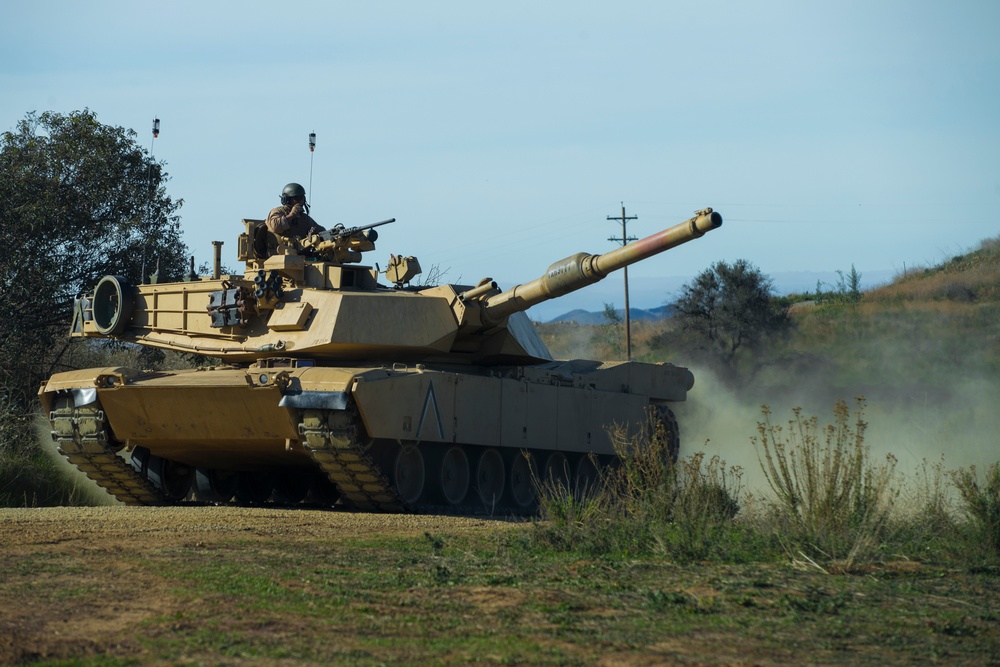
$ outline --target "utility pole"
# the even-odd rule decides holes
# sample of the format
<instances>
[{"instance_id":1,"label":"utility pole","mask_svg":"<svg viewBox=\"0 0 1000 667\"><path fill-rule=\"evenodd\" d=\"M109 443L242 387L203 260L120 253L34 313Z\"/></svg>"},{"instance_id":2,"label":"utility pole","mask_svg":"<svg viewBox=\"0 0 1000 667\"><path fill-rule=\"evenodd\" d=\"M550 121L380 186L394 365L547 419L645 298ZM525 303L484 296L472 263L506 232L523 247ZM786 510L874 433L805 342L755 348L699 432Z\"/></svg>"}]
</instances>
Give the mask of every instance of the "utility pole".
<instances>
[{"instance_id":1,"label":"utility pole","mask_svg":"<svg viewBox=\"0 0 1000 667\"><path fill-rule=\"evenodd\" d=\"M628 266L623 268L624 283L625 307L626 357L627 362L632 360L631 349L630 322L630 310L628 276ZM621 217L607 216L607 220L612 221L619 221L622 226L622 233L620 238L616 237L609 237L608 240L619 242L624 246L629 242L638 239L635 236L629 237L627 233L627 221L632 220L637 220L637 216L626 216L625 208L622 201Z\"/></svg>"}]
</instances>

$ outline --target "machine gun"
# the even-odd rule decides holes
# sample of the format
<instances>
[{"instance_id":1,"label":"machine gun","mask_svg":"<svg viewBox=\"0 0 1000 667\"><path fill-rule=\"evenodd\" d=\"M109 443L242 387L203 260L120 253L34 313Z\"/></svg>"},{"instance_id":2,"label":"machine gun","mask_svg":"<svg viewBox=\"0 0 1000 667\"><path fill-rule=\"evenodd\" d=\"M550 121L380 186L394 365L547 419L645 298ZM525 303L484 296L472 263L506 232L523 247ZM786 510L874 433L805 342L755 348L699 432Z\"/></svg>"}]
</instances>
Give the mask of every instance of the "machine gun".
<instances>
[{"instance_id":1,"label":"machine gun","mask_svg":"<svg viewBox=\"0 0 1000 667\"><path fill-rule=\"evenodd\" d=\"M395 222L396 218L392 218L379 222L365 225L346 228L342 225L338 224L332 230L328 230L320 233L319 236L325 240L331 240L339 238L351 237L360 232ZM378 234L375 232L366 236L372 241L376 241Z\"/></svg>"},{"instance_id":2,"label":"machine gun","mask_svg":"<svg viewBox=\"0 0 1000 667\"><path fill-rule=\"evenodd\" d=\"M374 250L378 234L373 228L395 222L395 217L380 222L347 228L339 224L332 229L307 236L299 244L299 249L305 255L341 264L361 262L361 253Z\"/></svg>"}]
</instances>

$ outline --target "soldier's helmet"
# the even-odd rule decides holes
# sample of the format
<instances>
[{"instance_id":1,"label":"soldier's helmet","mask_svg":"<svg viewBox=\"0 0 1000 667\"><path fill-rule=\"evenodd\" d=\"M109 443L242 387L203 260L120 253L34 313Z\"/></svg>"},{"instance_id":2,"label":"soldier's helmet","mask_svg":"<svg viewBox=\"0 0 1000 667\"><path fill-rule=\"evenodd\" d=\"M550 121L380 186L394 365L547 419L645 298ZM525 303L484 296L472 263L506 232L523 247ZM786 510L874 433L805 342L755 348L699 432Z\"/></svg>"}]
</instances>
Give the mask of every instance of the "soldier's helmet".
<instances>
[{"instance_id":1,"label":"soldier's helmet","mask_svg":"<svg viewBox=\"0 0 1000 667\"><path fill-rule=\"evenodd\" d=\"M282 205L288 205L294 197L303 197L305 200L306 193L304 188L301 184L294 183L288 183L284 188L281 194L281 201Z\"/></svg>"}]
</instances>

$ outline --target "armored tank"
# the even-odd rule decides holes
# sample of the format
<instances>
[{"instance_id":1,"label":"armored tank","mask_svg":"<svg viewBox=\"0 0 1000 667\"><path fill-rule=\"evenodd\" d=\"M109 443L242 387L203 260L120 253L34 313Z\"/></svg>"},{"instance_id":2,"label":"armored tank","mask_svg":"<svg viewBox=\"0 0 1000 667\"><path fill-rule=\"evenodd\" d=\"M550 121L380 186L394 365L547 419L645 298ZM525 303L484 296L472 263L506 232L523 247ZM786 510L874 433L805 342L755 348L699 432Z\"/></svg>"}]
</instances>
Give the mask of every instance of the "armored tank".
<instances>
[{"instance_id":1,"label":"armored tank","mask_svg":"<svg viewBox=\"0 0 1000 667\"><path fill-rule=\"evenodd\" d=\"M169 372L113 367L58 373L43 384L39 393L59 452L107 492L128 505L166 504L184 501L338 505L367 511L514 514L533 511L538 481L553 480L581 489L596 483L600 466L614 464L616 454L607 429L613 424L665 432L674 457L680 442L670 403L684 401L695 380L690 370L667 363L554 361L524 312L531 306L595 283L611 272L701 236L723 224L720 214L705 208L689 220L605 254L578 253L552 264L541 277L502 292L490 277L474 285L411 285L421 269L415 257L392 256L385 269L360 265L363 253L374 251L380 223L287 239L269 233L262 220L246 219L237 243L244 274L221 276L217 241L213 276L190 276L185 282L132 285L119 276L106 276L74 304L71 336L107 338L210 357L215 365Z\"/></svg>"}]
</instances>

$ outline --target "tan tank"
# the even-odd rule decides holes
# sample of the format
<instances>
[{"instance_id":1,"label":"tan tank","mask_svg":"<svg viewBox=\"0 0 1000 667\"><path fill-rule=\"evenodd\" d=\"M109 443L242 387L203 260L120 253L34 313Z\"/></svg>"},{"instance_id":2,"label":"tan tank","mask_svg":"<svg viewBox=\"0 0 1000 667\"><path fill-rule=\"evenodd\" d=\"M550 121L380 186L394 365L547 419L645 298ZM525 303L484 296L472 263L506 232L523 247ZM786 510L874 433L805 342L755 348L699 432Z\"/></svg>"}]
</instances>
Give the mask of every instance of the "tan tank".
<instances>
[{"instance_id":1,"label":"tan tank","mask_svg":"<svg viewBox=\"0 0 1000 667\"><path fill-rule=\"evenodd\" d=\"M656 419L666 427L675 456L680 441L669 403L684 400L694 381L689 370L666 363L554 361L523 311L535 304L587 286L618 269L698 237L722 224L721 215L706 208L687 221L603 255L577 254L551 265L542 277L502 292L489 277L474 285L410 286L421 268L414 257L393 257L384 271L356 264L377 240L377 224L290 239L272 236L259 220L243 220L246 230L239 238L239 257L247 265L244 275L219 276L219 243L214 275L177 283L134 285L108 275L74 305L73 337L106 337L221 359L219 366L165 372L116 367L57 373L39 389L59 452L117 499L130 504L157 504L193 500L213 502L342 504L363 510L477 513L523 513L534 509L536 479L552 478L584 488L615 455L608 433L610 424L642 425Z\"/></svg>"}]
</instances>

